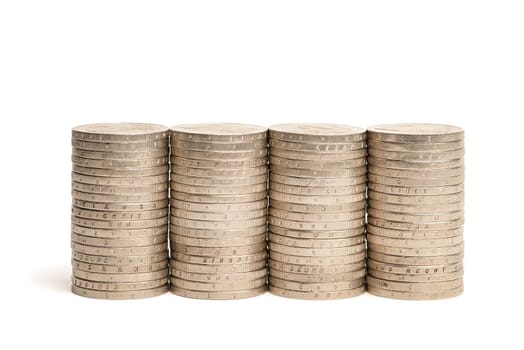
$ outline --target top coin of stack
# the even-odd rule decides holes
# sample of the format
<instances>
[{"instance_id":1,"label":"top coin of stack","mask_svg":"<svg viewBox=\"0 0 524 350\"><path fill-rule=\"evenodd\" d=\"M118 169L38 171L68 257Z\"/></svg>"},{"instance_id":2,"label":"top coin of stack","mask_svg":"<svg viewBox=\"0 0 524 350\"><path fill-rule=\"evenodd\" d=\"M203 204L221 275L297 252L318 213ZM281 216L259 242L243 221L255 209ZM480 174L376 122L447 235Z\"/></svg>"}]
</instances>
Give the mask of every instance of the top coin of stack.
<instances>
[{"instance_id":1,"label":"top coin of stack","mask_svg":"<svg viewBox=\"0 0 524 350\"><path fill-rule=\"evenodd\" d=\"M267 272L266 264L267 198L267 128L241 124L193 124L172 127L171 144L171 229L170 237L172 256L171 265L172 269L171 292L181 296L204 299L235 299L251 297L266 292Z\"/></svg>"},{"instance_id":2,"label":"top coin of stack","mask_svg":"<svg viewBox=\"0 0 524 350\"><path fill-rule=\"evenodd\" d=\"M110 124L92 124L75 127L72 131L72 202L72 239L73 293L87 297L109 299L127 299L151 297L168 292L168 248L167 243L168 215L169 137L168 128L159 125L126 123Z\"/></svg>"},{"instance_id":3,"label":"top coin of stack","mask_svg":"<svg viewBox=\"0 0 524 350\"><path fill-rule=\"evenodd\" d=\"M366 141L366 134L364 129L342 125L324 124L280 124L269 128L270 157L269 258L269 288L271 293L285 297L305 299L331 299L351 297L364 293L365 287L365 241Z\"/></svg>"},{"instance_id":4,"label":"top coin of stack","mask_svg":"<svg viewBox=\"0 0 524 350\"><path fill-rule=\"evenodd\" d=\"M410 300L447 298L461 294L463 290L463 261L464 247L463 234L464 212L464 130L455 126L425 124L395 124L375 126L368 129L368 224L367 229L368 251L368 292L379 296Z\"/></svg>"}]
</instances>

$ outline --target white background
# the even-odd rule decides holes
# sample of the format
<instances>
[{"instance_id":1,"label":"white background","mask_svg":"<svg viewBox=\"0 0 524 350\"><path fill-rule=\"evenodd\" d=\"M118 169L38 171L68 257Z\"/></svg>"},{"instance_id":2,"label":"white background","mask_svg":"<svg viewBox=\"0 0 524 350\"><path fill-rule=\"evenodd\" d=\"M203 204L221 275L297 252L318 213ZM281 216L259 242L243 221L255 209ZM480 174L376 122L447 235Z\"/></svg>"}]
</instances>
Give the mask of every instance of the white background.
<instances>
[{"instance_id":1,"label":"white background","mask_svg":"<svg viewBox=\"0 0 524 350\"><path fill-rule=\"evenodd\" d=\"M1 349L28 347L88 349L104 348L141 349L198 347L203 349L358 348L436 348L482 345L500 348L522 348L522 254L523 250L521 153L524 131L518 126L524 113L524 12L521 1L402 1L222 1L40 1L0 1L0 114L2 121L1 216ZM86 299L70 294L70 129L78 124L104 121L139 121L166 124L219 121L268 125L284 122L333 122L365 127L377 123L419 121L456 124L465 128L467 141L466 292L460 298L431 302L401 302L366 295L341 301L309 302L280 298L268 295L241 301L214 302L186 299L169 294L149 300L115 302Z\"/></svg>"}]
</instances>

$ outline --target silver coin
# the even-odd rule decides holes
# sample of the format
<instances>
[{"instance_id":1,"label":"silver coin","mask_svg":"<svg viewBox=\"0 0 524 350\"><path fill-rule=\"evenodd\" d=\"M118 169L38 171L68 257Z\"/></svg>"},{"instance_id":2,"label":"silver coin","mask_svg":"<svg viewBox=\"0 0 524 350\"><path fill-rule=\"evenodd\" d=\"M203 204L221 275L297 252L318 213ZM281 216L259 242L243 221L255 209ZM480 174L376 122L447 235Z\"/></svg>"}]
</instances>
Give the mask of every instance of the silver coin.
<instances>
[{"instance_id":1,"label":"silver coin","mask_svg":"<svg viewBox=\"0 0 524 350\"><path fill-rule=\"evenodd\" d=\"M289 142L316 143L332 143L336 142L345 143L349 142L362 141L366 139L366 133L364 129L354 127L346 125L336 124L323 124L303 123L291 124L284 124L274 125L269 127L269 138L277 140Z\"/></svg>"},{"instance_id":2,"label":"silver coin","mask_svg":"<svg viewBox=\"0 0 524 350\"><path fill-rule=\"evenodd\" d=\"M459 127L447 125L431 124L409 124L387 124L368 127L367 131L367 135L369 139L377 141L407 143L416 142L427 143L452 142L462 140L464 137L464 130Z\"/></svg>"},{"instance_id":3,"label":"silver coin","mask_svg":"<svg viewBox=\"0 0 524 350\"><path fill-rule=\"evenodd\" d=\"M92 124L77 126L72 129L72 138L80 140L94 142L137 142L152 141L166 139L169 137L168 128L161 125L137 123L100 123L96 124Z\"/></svg>"},{"instance_id":4,"label":"silver coin","mask_svg":"<svg viewBox=\"0 0 524 350\"><path fill-rule=\"evenodd\" d=\"M244 143L255 142L261 140L266 140L267 136L267 128L253 125L233 123L203 123L199 124L193 124L177 125L170 128L172 134L172 138L178 140L209 142Z\"/></svg>"}]
</instances>

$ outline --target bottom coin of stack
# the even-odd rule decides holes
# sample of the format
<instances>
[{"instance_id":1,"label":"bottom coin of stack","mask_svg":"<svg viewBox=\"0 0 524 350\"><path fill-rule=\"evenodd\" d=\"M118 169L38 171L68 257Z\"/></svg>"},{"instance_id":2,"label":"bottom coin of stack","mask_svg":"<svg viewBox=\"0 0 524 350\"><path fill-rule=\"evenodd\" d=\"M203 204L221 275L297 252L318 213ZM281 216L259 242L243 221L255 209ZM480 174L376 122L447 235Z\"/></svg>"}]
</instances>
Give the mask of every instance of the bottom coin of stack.
<instances>
[{"instance_id":1,"label":"bottom coin of stack","mask_svg":"<svg viewBox=\"0 0 524 350\"><path fill-rule=\"evenodd\" d=\"M169 288L169 277L167 236L169 211L168 204L168 129L162 126L146 124L127 124L92 124L74 128L72 133L73 155L72 188L73 203L72 210L72 292L81 296L104 299L130 299L151 297L166 293Z\"/></svg>"},{"instance_id":2,"label":"bottom coin of stack","mask_svg":"<svg viewBox=\"0 0 524 350\"><path fill-rule=\"evenodd\" d=\"M270 160L269 255L269 289L272 294L296 299L333 299L353 297L365 292L365 221L366 157L365 130L342 125L318 124L283 124L269 127Z\"/></svg>"},{"instance_id":3,"label":"bottom coin of stack","mask_svg":"<svg viewBox=\"0 0 524 350\"><path fill-rule=\"evenodd\" d=\"M267 227L267 128L240 124L195 124L172 127L171 146L172 151L171 198L171 291L180 296L203 299L236 299L252 297L264 293L267 289L267 245L266 241Z\"/></svg>"},{"instance_id":4,"label":"bottom coin of stack","mask_svg":"<svg viewBox=\"0 0 524 350\"><path fill-rule=\"evenodd\" d=\"M368 271L367 284L369 293L379 296L399 299L418 300L439 299L457 296L463 292L463 265L464 247L463 234L464 212L464 134L461 128L443 125L419 124L397 124L372 127L368 129L369 172L368 177L368 223L367 230L368 252Z\"/></svg>"}]
</instances>

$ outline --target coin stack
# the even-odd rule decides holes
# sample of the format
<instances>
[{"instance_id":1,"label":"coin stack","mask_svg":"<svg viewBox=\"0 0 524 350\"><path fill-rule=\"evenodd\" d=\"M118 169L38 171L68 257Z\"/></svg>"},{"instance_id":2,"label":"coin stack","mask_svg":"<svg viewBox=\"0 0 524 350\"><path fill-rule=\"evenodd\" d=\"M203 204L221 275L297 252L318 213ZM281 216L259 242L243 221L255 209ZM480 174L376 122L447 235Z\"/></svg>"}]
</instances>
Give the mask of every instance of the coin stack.
<instances>
[{"instance_id":1,"label":"coin stack","mask_svg":"<svg viewBox=\"0 0 524 350\"><path fill-rule=\"evenodd\" d=\"M372 294L390 298L416 300L438 299L456 296L463 292L463 261L464 247L463 234L464 212L464 133L462 129L454 126L426 124L395 124L375 126L368 129L368 187L368 223L367 230L368 252L368 291Z\"/></svg>"},{"instance_id":2,"label":"coin stack","mask_svg":"<svg viewBox=\"0 0 524 350\"><path fill-rule=\"evenodd\" d=\"M267 288L267 241L267 128L241 124L221 124L208 124L180 125L172 128L171 141L171 228L170 232L171 252L171 292L181 296L203 299L237 299L251 297L264 293Z\"/></svg>"},{"instance_id":3,"label":"coin stack","mask_svg":"<svg viewBox=\"0 0 524 350\"><path fill-rule=\"evenodd\" d=\"M269 289L272 294L286 297L304 299L331 299L352 297L365 292L365 246L366 134L364 129L342 125L324 124L280 124L269 128L270 158L269 257Z\"/></svg>"},{"instance_id":4,"label":"coin stack","mask_svg":"<svg viewBox=\"0 0 524 350\"><path fill-rule=\"evenodd\" d=\"M72 288L73 293L86 297L106 299L127 299L151 297L167 292L169 283L167 234L168 230L169 138L168 128L158 125L126 123L94 124L75 127L72 131L72 205L72 263L73 267Z\"/></svg>"}]
</instances>

